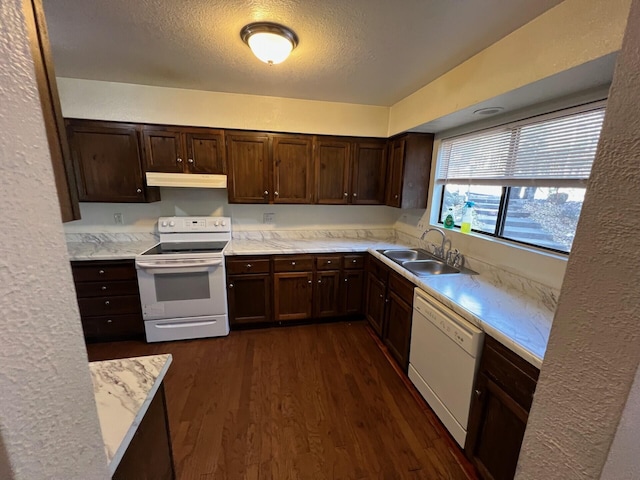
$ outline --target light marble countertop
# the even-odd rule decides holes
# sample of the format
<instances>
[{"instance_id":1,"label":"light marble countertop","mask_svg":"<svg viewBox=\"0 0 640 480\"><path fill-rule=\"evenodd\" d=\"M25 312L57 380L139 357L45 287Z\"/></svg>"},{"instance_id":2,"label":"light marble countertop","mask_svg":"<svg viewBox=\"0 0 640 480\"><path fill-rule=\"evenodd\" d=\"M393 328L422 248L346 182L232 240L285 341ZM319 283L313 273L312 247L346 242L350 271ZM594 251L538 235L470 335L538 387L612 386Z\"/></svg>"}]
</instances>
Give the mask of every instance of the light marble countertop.
<instances>
[{"instance_id":1,"label":"light marble countertop","mask_svg":"<svg viewBox=\"0 0 640 480\"><path fill-rule=\"evenodd\" d=\"M293 233L289 236L247 233L229 242L224 251L224 255L257 255L350 252L370 252L397 272L500 342L529 362L539 368L545 353L554 314L553 308L535 296L525 294L526 288L510 288L509 284L498 283L492 275L444 275L424 277L417 277L381 254L377 249L412 247L386 235L379 237L362 231L349 238L333 236L329 234L299 235ZM89 243L73 242L67 243L71 260L97 260L131 258L151 247L157 242L146 240L140 241Z\"/></svg>"},{"instance_id":2,"label":"light marble countertop","mask_svg":"<svg viewBox=\"0 0 640 480\"><path fill-rule=\"evenodd\" d=\"M139 254L159 243L155 240L143 240L141 241L124 241L120 242L116 241L98 242L67 242L67 247L69 254L70 260L75 261L115 260L124 259L133 259Z\"/></svg>"},{"instance_id":3,"label":"light marble countertop","mask_svg":"<svg viewBox=\"0 0 640 480\"><path fill-rule=\"evenodd\" d=\"M94 362L90 362L89 366L92 378L96 403L110 474L113 475L157 392L172 361L170 354Z\"/></svg>"}]
</instances>

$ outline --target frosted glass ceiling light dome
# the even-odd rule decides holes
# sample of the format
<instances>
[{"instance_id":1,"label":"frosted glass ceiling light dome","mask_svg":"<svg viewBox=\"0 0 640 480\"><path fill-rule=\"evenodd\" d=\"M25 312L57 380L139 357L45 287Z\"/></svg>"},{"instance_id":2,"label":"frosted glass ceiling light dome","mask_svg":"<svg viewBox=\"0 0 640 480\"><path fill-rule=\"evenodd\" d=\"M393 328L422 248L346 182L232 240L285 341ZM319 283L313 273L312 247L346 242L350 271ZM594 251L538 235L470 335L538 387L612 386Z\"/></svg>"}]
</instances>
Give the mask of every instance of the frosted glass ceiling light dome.
<instances>
[{"instance_id":1,"label":"frosted glass ceiling light dome","mask_svg":"<svg viewBox=\"0 0 640 480\"><path fill-rule=\"evenodd\" d=\"M267 22L258 22L249 24L242 28L240 35L243 41L249 46L256 57L269 65L278 64L284 61L298 44L298 37L292 30L284 26L278 24Z\"/></svg>"}]
</instances>

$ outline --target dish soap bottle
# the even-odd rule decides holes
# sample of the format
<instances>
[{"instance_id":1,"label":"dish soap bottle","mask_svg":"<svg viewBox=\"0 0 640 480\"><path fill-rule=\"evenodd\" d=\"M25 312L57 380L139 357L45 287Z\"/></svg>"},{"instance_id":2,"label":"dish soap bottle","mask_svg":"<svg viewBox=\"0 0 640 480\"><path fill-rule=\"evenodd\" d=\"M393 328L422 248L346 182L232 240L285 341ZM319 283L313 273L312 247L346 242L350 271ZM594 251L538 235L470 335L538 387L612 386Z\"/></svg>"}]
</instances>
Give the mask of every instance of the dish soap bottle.
<instances>
[{"instance_id":1,"label":"dish soap bottle","mask_svg":"<svg viewBox=\"0 0 640 480\"><path fill-rule=\"evenodd\" d=\"M445 229L453 229L455 223L453 207L449 207L444 219L443 225Z\"/></svg>"},{"instance_id":2,"label":"dish soap bottle","mask_svg":"<svg viewBox=\"0 0 640 480\"><path fill-rule=\"evenodd\" d=\"M467 201L464 206L461 227L461 232L467 234L471 232L473 220L473 208L475 204L473 201Z\"/></svg>"}]
</instances>

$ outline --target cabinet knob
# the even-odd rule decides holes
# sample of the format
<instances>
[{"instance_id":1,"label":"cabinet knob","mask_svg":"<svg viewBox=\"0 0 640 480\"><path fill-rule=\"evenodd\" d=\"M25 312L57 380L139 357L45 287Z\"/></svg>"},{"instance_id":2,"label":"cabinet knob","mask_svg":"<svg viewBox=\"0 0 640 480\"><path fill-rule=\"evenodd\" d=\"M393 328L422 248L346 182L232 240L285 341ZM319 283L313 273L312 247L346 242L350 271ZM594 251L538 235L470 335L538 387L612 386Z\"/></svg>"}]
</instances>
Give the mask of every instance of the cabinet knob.
<instances>
[{"instance_id":1,"label":"cabinet knob","mask_svg":"<svg viewBox=\"0 0 640 480\"><path fill-rule=\"evenodd\" d=\"M357 197L357 193L353 193L353 197Z\"/></svg>"},{"instance_id":2,"label":"cabinet knob","mask_svg":"<svg viewBox=\"0 0 640 480\"><path fill-rule=\"evenodd\" d=\"M332 262L333 261L329 260L328 259L327 264L331 264Z\"/></svg>"},{"instance_id":3,"label":"cabinet knob","mask_svg":"<svg viewBox=\"0 0 640 480\"><path fill-rule=\"evenodd\" d=\"M383 294L381 294L380 293L379 298L383 298Z\"/></svg>"},{"instance_id":4,"label":"cabinet knob","mask_svg":"<svg viewBox=\"0 0 640 480\"><path fill-rule=\"evenodd\" d=\"M308 284L311 284L313 282L310 280L308 280Z\"/></svg>"},{"instance_id":5,"label":"cabinet knob","mask_svg":"<svg viewBox=\"0 0 640 480\"><path fill-rule=\"evenodd\" d=\"M294 262L293 260L291 263L292 266L295 266L296 264L295 260Z\"/></svg>"},{"instance_id":6,"label":"cabinet knob","mask_svg":"<svg viewBox=\"0 0 640 480\"><path fill-rule=\"evenodd\" d=\"M386 303L390 302L389 301L388 297L387 299L386 297L384 301L386 302L384 303Z\"/></svg>"},{"instance_id":7,"label":"cabinet knob","mask_svg":"<svg viewBox=\"0 0 640 480\"><path fill-rule=\"evenodd\" d=\"M274 191L274 195L277 196L279 195L278 191Z\"/></svg>"},{"instance_id":8,"label":"cabinet knob","mask_svg":"<svg viewBox=\"0 0 640 480\"><path fill-rule=\"evenodd\" d=\"M318 280L318 283L321 284L322 282L322 280Z\"/></svg>"},{"instance_id":9,"label":"cabinet knob","mask_svg":"<svg viewBox=\"0 0 640 480\"><path fill-rule=\"evenodd\" d=\"M178 162L176 163L182 163L183 161L183 159L179 157L178 157L176 161Z\"/></svg>"},{"instance_id":10,"label":"cabinet knob","mask_svg":"<svg viewBox=\"0 0 640 480\"><path fill-rule=\"evenodd\" d=\"M102 290L104 291L107 290L107 286L102 286L101 289Z\"/></svg>"},{"instance_id":11,"label":"cabinet knob","mask_svg":"<svg viewBox=\"0 0 640 480\"><path fill-rule=\"evenodd\" d=\"M106 306L110 305L110 301L108 300L107 299L104 303Z\"/></svg>"},{"instance_id":12,"label":"cabinet knob","mask_svg":"<svg viewBox=\"0 0 640 480\"><path fill-rule=\"evenodd\" d=\"M269 192L266 190L264 192L265 197L266 196L267 196Z\"/></svg>"},{"instance_id":13,"label":"cabinet knob","mask_svg":"<svg viewBox=\"0 0 640 480\"><path fill-rule=\"evenodd\" d=\"M113 321L112 319L109 319L105 322L110 323L114 322Z\"/></svg>"},{"instance_id":14,"label":"cabinet knob","mask_svg":"<svg viewBox=\"0 0 640 480\"><path fill-rule=\"evenodd\" d=\"M394 199L398 199L398 194L396 194L395 196L394 194Z\"/></svg>"},{"instance_id":15,"label":"cabinet knob","mask_svg":"<svg viewBox=\"0 0 640 480\"><path fill-rule=\"evenodd\" d=\"M348 278L345 278L344 281L347 282L348 282Z\"/></svg>"},{"instance_id":16,"label":"cabinet knob","mask_svg":"<svg viewBox=\"0 0 640 480\"><path fill-rule=\"evenodd\" d=\"M233 282L232 284L231 282L229 285L229 288L233 288L234 286Z\"/></svg>"},{"instance_id":17,"label":"cabinet knob","mask_svg":"<svg viewBox=\"0 0 640 480\"><path fill-rule=\"evenodd\" d=\"M357 260L353 259L355 260L352 260L352 263L355 263L353 264L357 263Z\"/></svg>"},{"instance_id":18,"label":"cabinet knob","mask_svg":"<svg viewBox=\"0 0 640 480\"><path fill-rule=\"evenodd\" d=\"M346 192L344 192L344 197L348 197L348 193Z\"/></svg>"},{"instance_id":19,"label":"cabinet knob","mask_svg":"<svg viewBox=\"0 0 640 480\"><path fill-rule=\"evenodd\" d=\"M103 270L99 270L99 274L102 275L106 272Z\"/></svg>"},{"instance_id":20,"label":"cabinet knob","mask_svg":"<svg viewBox=\"0 0 640 480\"><path fill-rule=\"evenodd\" d=\"M190 157L187 161L189 162L187 163L193 164L194 162L195 161L191 158Z\"/></svg>"},{"instance_id":21,"label":"cabinet knob","mask_svg":"<svg viewBox=\"0 0 640 480\"><path fill-rule=\"evenodd\" d=\"M142 193L142 189L139 188L135 191L139 194Z\"/></svg>"},{"instance_id":22,"label":"cabinet knob","mask_svg":"<svg viewBox=\"0 0 640 480\"><path fill-rule=\"evenodd\" d=\"M252 264L248 263L246 266L247 270L248 269L252 268Z\"/></svg>"},{"instance_id":23,"label":"cabinet knob","mask_svg":"<svg viewBox=\"0 0 640 480\"><path fill-rule=\"evenodd\" d=\"M479 398L481 397L482 393L482 391L478 389L477 388L474 392L476 397Z\"/></svg>"}]
</instances>

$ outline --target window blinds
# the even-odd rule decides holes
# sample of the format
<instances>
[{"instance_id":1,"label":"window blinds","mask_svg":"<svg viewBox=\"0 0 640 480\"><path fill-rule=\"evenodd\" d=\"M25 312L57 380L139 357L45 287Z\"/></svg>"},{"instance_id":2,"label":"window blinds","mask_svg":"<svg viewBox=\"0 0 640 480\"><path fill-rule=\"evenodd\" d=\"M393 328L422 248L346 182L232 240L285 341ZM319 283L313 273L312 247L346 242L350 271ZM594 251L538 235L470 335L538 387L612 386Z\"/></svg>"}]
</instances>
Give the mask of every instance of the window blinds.
<instances>
[{"instance_id":1,"label":"window blinds","mask_svg":"<svg viewBox=\"0 0 640 480\"><path fill-rule=\"evenodd\" d=\"M584 186L590 174L597 147L605 111L604 101L594 104L530 119L478 132L442 140L438 156L437 183L512 186Z\"/></svg>"}]
</instances>

